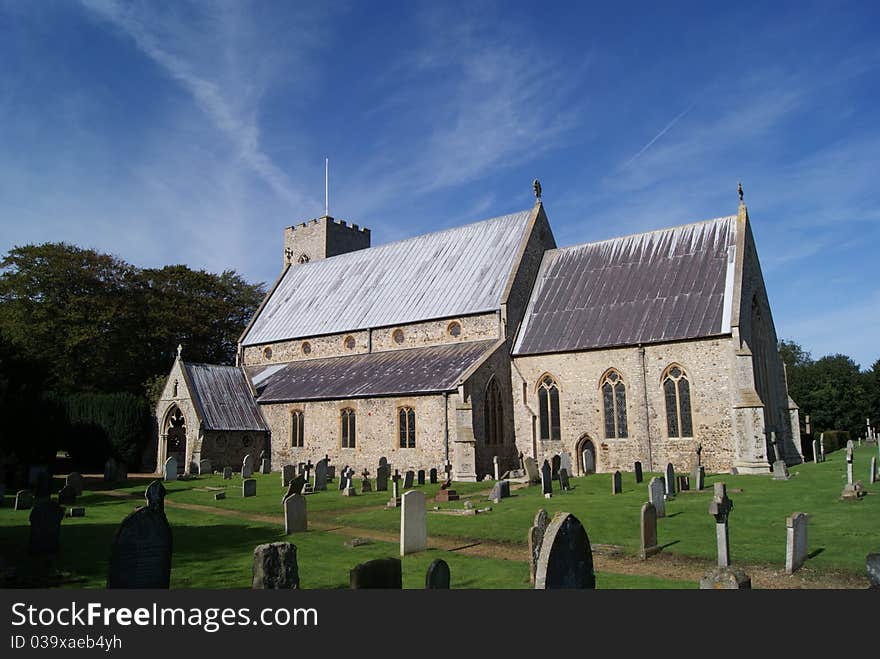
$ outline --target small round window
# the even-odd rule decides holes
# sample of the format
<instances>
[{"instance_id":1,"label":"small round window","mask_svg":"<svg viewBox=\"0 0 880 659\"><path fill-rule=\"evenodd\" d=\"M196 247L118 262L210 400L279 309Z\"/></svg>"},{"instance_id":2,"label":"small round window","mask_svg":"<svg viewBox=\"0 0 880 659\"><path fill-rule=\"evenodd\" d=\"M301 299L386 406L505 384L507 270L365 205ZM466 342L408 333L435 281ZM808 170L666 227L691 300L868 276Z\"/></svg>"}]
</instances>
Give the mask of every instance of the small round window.
<instances>
[{"instance_id":1,"label":"small round window","mask_svg":"<svg viewBox=\"0 0 880 659\"><path fill-rule=\"evenodd\" d=\"M397 343L402 344L405 338L402 329L395 329L392 335L393 340Z\"/></svg>"},{"instance_id":2,"label":"small round window","mask_svg":"<svg viewBox=\"0 0 880 659\"><path fill-rule=\"evenodd\" d=\"M272 348L270 347L266 347L263 351L263 357L267 359L271 359L273 354Z\"/></svg>"},{"instance_id":3,"label":"small round window","mask_svg":"<svg viewBox=\"0 0 880 659\"><path fill-rule=\"evenodd\" d=\"M456 337L460 336L461 332L461 325L456 321L452 321L447 327L447 333L451 336Z\"/></svg>"},{"instance_id":4,"label":"small round window","mask_svg":"<svg viewBox=\"0 0 880 659\"><path fill-rule=\"evenodd\" d=\"M302 347L302 353L306 355L310 354L312 350L310 343L306 341L307 342L303 342Z\"/></svg>"},{"instance_id":5,"label":"small round window","mask_svg":"<svg viewBox=\"0 0 880 659\"><path fill-rule=\"evenodd\" d=\"M346 349L351 350L355 348L356 344L356 342L353 336L347 336L344 341L344 345Z\"/></svg>"}]
</instances>

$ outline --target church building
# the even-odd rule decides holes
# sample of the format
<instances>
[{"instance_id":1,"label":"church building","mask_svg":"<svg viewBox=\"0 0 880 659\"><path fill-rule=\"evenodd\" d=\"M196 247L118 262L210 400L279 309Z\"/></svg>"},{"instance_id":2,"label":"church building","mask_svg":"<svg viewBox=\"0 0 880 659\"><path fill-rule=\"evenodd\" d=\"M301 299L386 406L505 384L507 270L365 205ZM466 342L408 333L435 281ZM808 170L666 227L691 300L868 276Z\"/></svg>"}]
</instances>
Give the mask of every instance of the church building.
<instances>
[{"instance_id":1,"label":"church building","mask_svg":"<svg viewBox=\"0 0 880 659\"><path fill-rule=\"evenodd\" d=\"M790 399L767 295L742 193L737 214L609 240L558 248L536 184L537 203L527 210L371 248L369 230L326 216L285 229L282 271L240 338L236 367L188 363L180 350L156 409L158 466L173 454L187 472L206 458L216 468L240 465L245 454L266 451L273 469L330 456L331 464L374 472L381 456L399 470L452 466L454 480L472 481L492 473L496 455L503 471L520 467L522 455L542 460L568 451L576 473L628 470L639 460L647 471L660 471L670 461L678 471L691 469L698 450L708 472L769 473L772 461L802 462L797 405Z\"/></svg>"}]
</instances>

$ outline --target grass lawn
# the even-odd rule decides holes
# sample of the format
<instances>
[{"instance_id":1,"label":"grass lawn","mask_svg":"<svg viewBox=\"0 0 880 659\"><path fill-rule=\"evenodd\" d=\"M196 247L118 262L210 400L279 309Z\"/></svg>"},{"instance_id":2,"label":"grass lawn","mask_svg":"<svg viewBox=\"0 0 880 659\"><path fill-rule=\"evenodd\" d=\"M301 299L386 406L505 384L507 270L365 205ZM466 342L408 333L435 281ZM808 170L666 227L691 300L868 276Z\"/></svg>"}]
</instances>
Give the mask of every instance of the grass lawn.
<instances>
[{"instance_id":1,"label":"grass lawn","mask_svg":"<svg viewBox=\"0 0 880 659\"><path fill-rule=\"evenodd\" d=\"M876 447L856 449L856 478L862 477L870 494L857 502L843 502L838 499L845 480L845 452L830 453L826 463L801 465L792 469L793 479L782 483L763 476L709 476L705 493L683 493L667 503L667 517L659 521L659 538L667 553L715 559L714 521L707 511L713 482L724 479L735 505L730 520L731 550L734 562L783 564L785 548L785 517L796 510L809 513L810 567L833 568L864 575L865 554L880 549L880 484L867 484L868 465ZM257 497L242 498L240 477L225 482L219 475L166 483L169 503L198 504L218 508L218 514L166 506L173 533L172 588L250 588L253 548L258 544L286 539L296 544L303 588L348 588L348 571L359 562L398 554L397 543L375 541L355 548L345 547L345 533L314 530L285 538L280 522L257 521L221 514L225 511L280 517L283 492L279 474L257 475ZM544 500L536 486L513 491L514 496L496 505L474 498L477 507L492 506L492 512L471 517L428 514L428 535L480 540L487 539L523 544L537 508L573 512L584 524L593 543L619 545L632 554L639 548L639 509L647 497L648 473L643 484L635 485L632 474L623 474L624 493L613 497L608 473L573 479L574 490ZM76 502L87 508L87 517L62 521L62 552L55 558L55 567L65 575L58 585L78 587L104 587L111 539L118 524L142 499L146 482L132 483L120 489L137 495L138 499L119 498L102 491L98 482ZM423 588L426 568L434 558L443 558L451 567L454 588L528 588L527 561L480 557L436 549L403 558L405 588ZM331 484L329 491L307 496L310 518L328 524L398 533L400 510L384 509L388 491L344 498ZM40 566L25 555L29 530L28 513L12 511L13 496L8 495L0 512L0 555L23 574L39 573ZM599 588L694 588L696 583L643 576L599 573L596 578ZM464 495L488 490L492 483L456 483L455 490ZM225 488L227 499L216 502L207 487ZM427 485L422 488L430 498L440 487ZM461 508L461 501L443 506Z\"/></svg>"}]
</instances>

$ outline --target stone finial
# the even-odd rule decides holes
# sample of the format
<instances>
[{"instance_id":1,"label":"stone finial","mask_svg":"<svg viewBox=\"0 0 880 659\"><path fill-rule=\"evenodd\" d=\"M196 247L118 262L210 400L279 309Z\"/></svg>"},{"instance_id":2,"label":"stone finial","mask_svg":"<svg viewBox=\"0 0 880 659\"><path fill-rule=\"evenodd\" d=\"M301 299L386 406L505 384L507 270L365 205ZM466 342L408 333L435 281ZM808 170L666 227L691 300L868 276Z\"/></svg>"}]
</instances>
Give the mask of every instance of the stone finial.
<instances>
[{"instance_id":1,"label":"stone finial","mask_svg":"<svg viewBox=\"0 0 880 659\"><path fill-rule=\"evenodd\" d=\"M738 194L739 200L741 204L744 203L744 197L743 188L741 182L739 182L738 185Z\"/></svg>"},{"instance_id":2,"label":"stone finial","mask_svg":"<svg viewBox=\"0 0 880 659\"><path fill-rule=\"evenodd\" d=\"M178 344L177 349L177 357L179 360L182 356L182 344Z\"/></svg>"},{"instance_id":3,"label":"stone finial","mask_svg":"<svg viewBox=\"0 0 880 659\"><path fill-rule=\"evenodd\" d=\"M533 182L533 188L535 196L538 201L541 201L542 193L542 187L540 181L536 178Z\"/></svg>"}]
</instances>

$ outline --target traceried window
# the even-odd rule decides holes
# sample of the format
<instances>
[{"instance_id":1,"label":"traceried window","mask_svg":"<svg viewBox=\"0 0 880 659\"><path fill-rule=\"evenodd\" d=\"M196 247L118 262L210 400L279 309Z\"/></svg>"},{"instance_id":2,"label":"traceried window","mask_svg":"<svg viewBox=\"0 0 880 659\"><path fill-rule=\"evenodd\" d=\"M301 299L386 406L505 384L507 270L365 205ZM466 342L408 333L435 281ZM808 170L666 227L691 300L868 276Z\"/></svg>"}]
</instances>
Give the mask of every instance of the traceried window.
<instances>
[{"instance_id":1,"label":"traceried window","mask_svg":"<svg viewBox=\"0 0 880 659\"><path fill-rule=\"evenodd\" d=\"M341 444L343 448L355 448L356 444L356 411L347 407L346 409L341 410Z\"/></svg>"},{"instance_id":2,"label":"traceried window","mask_svg":"<svg viewBox=\"0 0 880 659\"><path fill-rule=\"evenodd\" d=\"M415 414L414 409L410 407L403 407L398 410L398 421L399 443L400 448L415 448L416 442L416 437Z\"/></svg>"},{"instance_id":3,"label":"traceried window","mask_svg":"<svg viewBox=\"0 0 880 659\"><path fill-rule=\"evenodd\" d=\"M693 432L691 410L691 397L689 380L687 375L679 365L672 365L665 371L662 381L667 420L667 433L669 438L676 438L693 437Z\"/></svg>"},{"instance_id":4,"label":"traceried window","mask_svg":"<svg viewBox=\"0 0 880 659\"><path fill-rule=\"evenodd\" d=\"M549 375L544 375L538 384L537 393L539 401L539 424L541 440L561 440L561 435L559 401L559 390L558 385L553 377Z\"/></svg>"},{"instance_id":5,"label":"traceried window","mask_svg":"<svg viewBox=\"0 0 880 659\"><path fill-rule=\"evenodd\" d=\"M302 410L296 410L291 413L291 447L304 447L304 416Z\"/></svg>"},{"instance_id":6,"label":"traceried window","mask_svg":"<svg viewBox=\"0 0 880 659\"><path fill-rule=\"evenodd\" d=\"M502 404L501 391L496 379L493 377L490 381L485 393L484 404L485 440L487 444L496 445L503 443L503 409Z\"/></svg>"},{"instance_id":7,"label":"traceried window","mask_svg":"<svg viewBox=\"0 0 880 659\"><path fill-rule=\"evenodd\" d=\"M617 371L612 369L607 372L602 380L601 391L604 414L605 437L609 439L624 438L628 437L626 402L626 389L623 379Z\"/></svg>"}]
</instances>

